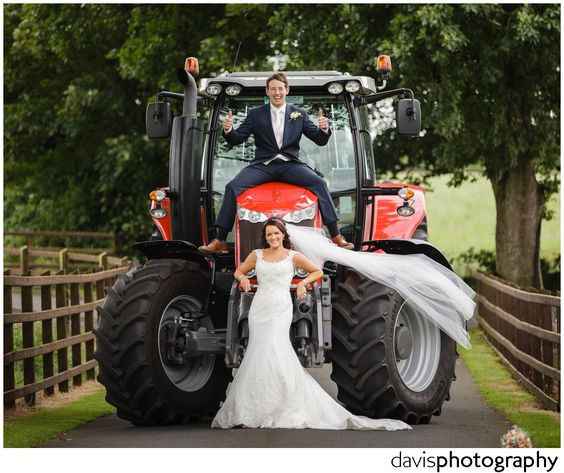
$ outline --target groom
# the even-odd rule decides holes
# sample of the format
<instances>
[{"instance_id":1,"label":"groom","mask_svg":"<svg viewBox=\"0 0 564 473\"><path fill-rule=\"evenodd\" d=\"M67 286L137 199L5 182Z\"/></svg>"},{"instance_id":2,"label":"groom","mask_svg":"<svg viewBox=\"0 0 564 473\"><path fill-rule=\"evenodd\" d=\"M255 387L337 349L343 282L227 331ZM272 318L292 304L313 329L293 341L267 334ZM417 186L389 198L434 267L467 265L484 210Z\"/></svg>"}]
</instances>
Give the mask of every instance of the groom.
<instances>
[{"instance_id":1,"label":"groom","mask_svg":"<svg viewBox=\"0 0 564 473\"><path fill-rule=\"evenodd\" d=\"M326 145L331 135L328 119L320 114L317 128L309 119L304 111L290 104L286 104L285 99L289 92L288 80L283 73L275 73L266 80L266 93L270 100L269 104L250 110L242 125L236 130L232 127L233 119L231 111L223 123L223 135L229 144L236 145L243 143L254 133L256 149L255 156L250 165L240 171L237 176L227 184L223 203L216 221L218 229L217 237L208 244L199 248L204 253L222 253L229 250L225 240L234 223L236 212L236 197L247 189L271 181L280 181L307 188L317 195L322 216L334 243L341 247L349 249L355 248L339 232L337 224L337 215L326 182L309 167L299 159L299 143L302 133L315 143L321 146Z\"/></svg>"}]
</instances>

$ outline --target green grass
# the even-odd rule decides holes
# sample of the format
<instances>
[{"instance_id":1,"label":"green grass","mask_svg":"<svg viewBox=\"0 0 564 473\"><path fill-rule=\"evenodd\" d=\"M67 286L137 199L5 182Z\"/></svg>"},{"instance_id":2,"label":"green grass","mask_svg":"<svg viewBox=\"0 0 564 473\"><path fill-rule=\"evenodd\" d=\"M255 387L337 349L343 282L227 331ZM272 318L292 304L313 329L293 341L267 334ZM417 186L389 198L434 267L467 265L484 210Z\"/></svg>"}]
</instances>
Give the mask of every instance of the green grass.
<instances>
[{"instance_id":1,"label":"green grass","mask_svg":"<svg viewBox=\"0 0 564 473\"><path fill-rule=\"evenodd\" d=\"M540 408L534 408L537 404L534 397L517 383L486 341L483 333L478 328L470 332L472 347L471 351L460 347L460 353L474 380L478 386L481 394L487 404L498 411L513 423L519 426L529 434L535 448L543 448L560 447L560 422L554 415Z\"/></svg>"},{"instance_id":2,"label":"green grass","mask_svg":"<svg viewBox=\"0 0 564 473\"><path fill-rule=\"evenodd\" d=\"M47 408L39 409L37 413L4 421L4 447L15 447L22 448L38 446L46 441L56 438L58 433L67 431L80 425L91 421L101 416L113 413L115 409L104 400L105 391L101 390L96 393L88 395L66 406L55 408Z\"/></svg>"},{"instance_id":3,"label":"green grass","mask_svg":"<svg viewBox=\"0 0 564 473\"><path fill-rule=\"evenodd\" d=\"M490 250L495 250L495 227L496 215L495 202L491 185L487 179L476 174L477 182L466 182L459 187L455 188L447 186L448 176L442 176L431 179L432 192L426 192L426 199L430 241L444 252L447 258L451 259L473 247L477 250L483 249ZM554 211L554 217L548 221L543 221L541 232L541 256L552 259L560 253L560 204L558 195L554 195L548 204L548 208ZM459 271L463 268L455 268Z\"/></svg>"}]
</instances>

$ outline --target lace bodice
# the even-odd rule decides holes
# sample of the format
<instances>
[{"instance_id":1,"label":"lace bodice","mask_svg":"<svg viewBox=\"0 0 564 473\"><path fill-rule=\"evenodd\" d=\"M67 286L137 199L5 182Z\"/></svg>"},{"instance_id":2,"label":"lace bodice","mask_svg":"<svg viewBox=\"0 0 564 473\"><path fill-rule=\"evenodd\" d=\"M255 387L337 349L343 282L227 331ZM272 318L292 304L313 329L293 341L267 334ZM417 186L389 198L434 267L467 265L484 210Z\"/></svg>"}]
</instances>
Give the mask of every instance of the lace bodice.
<instances>
[{"instance_id":1,"label":"lace bodice","mask_svg":"<svg viewBox=\"0 0 564 473\"><path fill-rule=\"evenodd\" d=\"M287 257L278 261L268 261L263 258L263 249L255 250L257 256L256 269L257 278L260 290L268 289L270 291L277 290L288 291L294 274L293 256L295 252L290 250Z\"/></svg>"}]
</instances>

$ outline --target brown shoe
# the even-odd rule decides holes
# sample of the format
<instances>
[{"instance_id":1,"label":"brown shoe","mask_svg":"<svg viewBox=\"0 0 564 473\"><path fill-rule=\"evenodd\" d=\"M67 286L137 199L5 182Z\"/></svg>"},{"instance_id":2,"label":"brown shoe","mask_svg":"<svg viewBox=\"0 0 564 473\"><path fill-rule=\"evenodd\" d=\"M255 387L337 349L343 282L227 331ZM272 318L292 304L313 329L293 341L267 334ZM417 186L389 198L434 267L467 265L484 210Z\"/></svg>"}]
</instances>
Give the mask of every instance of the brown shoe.
<instances>
[{"instance_id":1,"label":"brown shoe","mask_svg":"<svg viewBox=\"0 0 564 473\"><path fill-rule=\"evenodd\" d=\"M204 245L197 248L203 253L209 254L226 253L230 250L226 242L217 239L213 239L208 245Z\"/></svg>"},{"instance_id":2,"label":"brown shoe","mask_svg":"<svg viewBox=\"0 0 564 473\"><path fill-rule=\"evenodd\" d=\"M346 241L346 240L343 235L340 234L332 238L332 241L338 246L346 249L353 250L355 246L351 243Z\"/></svg>"}]
</instances>

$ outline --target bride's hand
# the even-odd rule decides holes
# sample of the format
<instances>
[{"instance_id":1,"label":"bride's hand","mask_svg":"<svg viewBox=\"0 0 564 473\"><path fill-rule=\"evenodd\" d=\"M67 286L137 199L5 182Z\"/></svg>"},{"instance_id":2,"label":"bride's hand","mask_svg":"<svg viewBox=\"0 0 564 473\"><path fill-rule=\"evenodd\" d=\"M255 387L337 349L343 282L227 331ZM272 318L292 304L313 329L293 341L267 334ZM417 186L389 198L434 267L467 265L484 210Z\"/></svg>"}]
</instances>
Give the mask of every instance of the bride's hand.
<instances>
[{"instance_id":1,"label":"bride's hand","mask_svg":"<svg viewBox=\"0 0 564 473\"><path fill-rule=\"evenodd\" d=\"M248 292L251 290L251 286L250 282L248 278L245 277L240 280L239 285L240 290L245 291L243 292Z\"/></svg>"},{"instance_id":2,"label":"bride's hand","mask_svg":"<svg viewBox=\"0 0 564 473\"><path fill-rule=\"evenodd\" d=\"M305 297L307 290L305 284L301 283L299 283L296 288L296 295L299 300L301 300Z\"/></svg>"}]
</instances>

